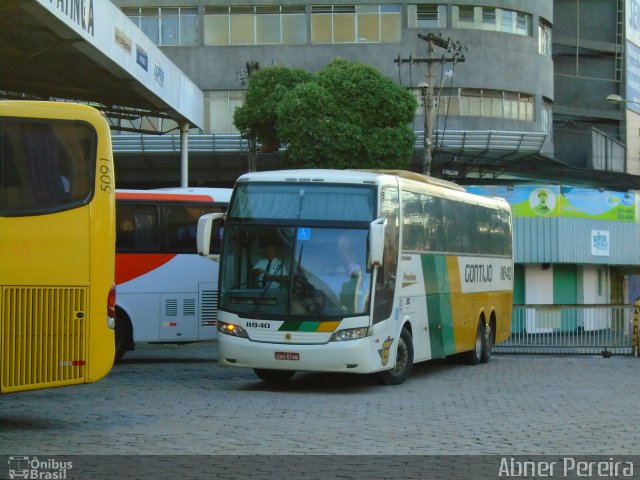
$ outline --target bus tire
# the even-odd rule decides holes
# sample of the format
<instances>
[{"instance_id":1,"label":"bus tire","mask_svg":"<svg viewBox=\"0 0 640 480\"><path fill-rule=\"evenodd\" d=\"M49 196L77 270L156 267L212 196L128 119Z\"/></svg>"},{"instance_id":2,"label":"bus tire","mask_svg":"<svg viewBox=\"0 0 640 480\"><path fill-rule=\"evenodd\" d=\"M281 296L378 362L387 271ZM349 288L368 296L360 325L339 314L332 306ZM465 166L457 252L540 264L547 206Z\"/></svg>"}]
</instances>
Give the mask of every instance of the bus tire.
<instances>
[{"instance_id":1,"label":"bus tire","mask_svg":"<svg viewBox=\"0 0 640 480\"><path fill-rule=\"evenodd\" d=\"M262 380L268 383L277 385L286 383L293 377L296 372L289 370L258 369L254 369L255 374Z\"/></svg>"},{"instance_id":2,"label":"bus tire","mask_svg":"<svg viewBox=\"0 0 640 480\"><path fill-rule=\"evenodd\" d=\"M118 308L116 310L115 325L115 357L114 362L116 363L120 361L126 352L133 349L133 334L131 322L127 314L122 309Z\"/></svg>"},{"instance_id":3,"label":"bus tire","mask_svg":"<svg viewBox=\"0 0 640 480\"><path fill-rule=\"evenodd\" d=\"M464 354L465 363L469 365L476 365L480 363L483 351L484 339L485 333L484 322L480 319L477 325L476 334L474 344L474 348Z\"/></svg>"},{"instance_id":4,"label":"bus tire","mask_svg":"<svg viewBox=\"0 0 640 480\"><path fill-rule=\"evenodd\" d=\"M396 362L393 368L381 372L375 373L373 377L376 383L383 385L398 385L404 382L409 376L411 372L413 364L414 352L412 337L407 328L403 327L398 342L396 356Z\"/></svg>"},{"instance_id":5,"label":"bus tire","mask_svg":"<svg viewBox=\"0 0 640 480\"><path fill-rule=\"evenodd\" d=\"M488 363L491 357L492 350L494 341L494 334L490 324L483 329L484 330L482 346L482 351L480 359L480 363Z\"/></svg>"}]
</instances>

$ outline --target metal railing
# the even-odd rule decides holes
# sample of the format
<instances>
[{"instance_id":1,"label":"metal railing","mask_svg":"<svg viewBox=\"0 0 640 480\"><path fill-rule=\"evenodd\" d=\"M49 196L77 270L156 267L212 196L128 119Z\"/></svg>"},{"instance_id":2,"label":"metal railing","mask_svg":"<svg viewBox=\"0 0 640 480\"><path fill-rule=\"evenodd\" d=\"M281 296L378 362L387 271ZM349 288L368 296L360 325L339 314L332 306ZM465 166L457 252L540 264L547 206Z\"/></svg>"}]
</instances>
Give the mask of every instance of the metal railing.
<instances>
[{"instance_id":1,"label":"metal railing","mask_svg":"<svg viewBox=\"0 0 640 480\"><path fill-rule=\"evenodd\" d=\"M112 139L113 153L120 154L163 153L179 153L181 149L180 136L175 134L157 135L131 135L113 134ZM239 152L248 151L248 141L238 135L231 134L227 135L219 134L190 134L188 140L188 148L189 152L211 153L212 152Z\"/></svg>"},{"instance_id":2,"label":"metal railing","mask_svg":"<svg viewBox=\"0 0 640 480\"><path fill-rule=\"evenodd\" d=\"M441 150L461 153L480 152L491 150L505 152L536 153L540 151L548 134L537 132L483 131L434 131L435 139L434 146ZM114 153L119 154L164 153L179 153L181 149L180 134L153 135L149 134L121 134L115 133L111 136ZM207 153L224 152L239 152L248 150L248 141L237 134L189 134L188 141L188 151L193 152ZM424 145L424 132L420 130L413 132L416 134L415 149L421 149Z\"/></svg>"},{"instance_id":3,"label":"metal railing","mask_svg":"<svg viewBox=\"0 0 640 480\"><path fill-rule=\"evenodd\" d=\"M635 354L633 344L635 305L618 305L513 305L512 334L507 341L495 346L495 353L550 354L601 354L605 356L612 354Z\"/></svg>"}]
</instances>

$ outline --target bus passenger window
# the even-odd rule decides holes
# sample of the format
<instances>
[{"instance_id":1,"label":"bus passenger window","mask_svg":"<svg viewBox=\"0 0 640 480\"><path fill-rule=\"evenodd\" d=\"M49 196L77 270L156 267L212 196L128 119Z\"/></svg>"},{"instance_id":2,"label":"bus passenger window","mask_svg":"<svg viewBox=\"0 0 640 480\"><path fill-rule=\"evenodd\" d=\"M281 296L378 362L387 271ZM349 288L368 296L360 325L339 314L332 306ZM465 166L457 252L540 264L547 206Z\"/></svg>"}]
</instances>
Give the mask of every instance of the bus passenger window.
<instances>
[{"instance_id":1,"label":"bus passenger window","mask_svg":"<svg viewBox=\"0 0 640 480\"><path fill-rule=\"evenodd\" d=\"M134 242L134 225L133 218L128 217L118 219L117 225L116 236L116 251L120 251L133 250Z\"/></svg>"},{"instance_id":2,"label":"bus passenger window","mask_svg":"<svg viewBox=\"0 0 640 480\"><path fill-rule=\"evenodd\" d=\"M196 241L197 233L197 225L200 217L211 210L201 206L187 205L166 206L167 248L171 251L176 251L186 253L196 253L197 249Z\"/></svg>"},{"instance_id":3,"label":"bus passenger window","mask_svg":"<svg viewBox=\"0 0 640 480\"><path fill-rule=\"evenodd\" d=\"M118 204L116 208L116 251L128 252L141 251L158 251L160 246L160 234L157 220L158 216L156 206L148 204L147 205L137 204Z\"/></svg>"}]
</instances>

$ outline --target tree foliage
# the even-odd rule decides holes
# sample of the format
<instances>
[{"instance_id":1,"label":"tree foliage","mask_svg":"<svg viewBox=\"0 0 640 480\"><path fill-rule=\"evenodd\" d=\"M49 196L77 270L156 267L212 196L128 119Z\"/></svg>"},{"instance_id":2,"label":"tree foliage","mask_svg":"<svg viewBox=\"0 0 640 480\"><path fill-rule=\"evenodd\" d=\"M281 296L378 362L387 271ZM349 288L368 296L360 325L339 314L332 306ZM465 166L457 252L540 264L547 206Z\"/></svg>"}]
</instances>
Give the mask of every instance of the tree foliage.
<instances>
[{"instance_id":1,"label":"tree foliage","mask_svg":"<svg viewBox=\"0 0 640 480\"><path fill-rule=\"evenodd\" d=\"M301 167L344 168L407 168L413 153L415 136L408 124L413 120L417 103L411 94L382 75L375 69L365 64L338 59L332 62L314 76L298 70L290 70L284 67L267 67L251 77L245 105L235 110L234 123L243 133L256 134L261 142L269 141L287 145L287 160L290 166Z\"/></svg>"},{"instance_id":2,"label":"tree foliage","mask_svg":"<svg viewBox=\"0 0 640 480\"><path fill-rule=\"evenodd\" d=\"M279 143L276 131L276 108L284 96L299 83L312 81L313 76L306 71L277 66L262 69L251 75L244 105L236 109L234 113L234 124L243 136L256 135L258 142L270 145Z\"/></svg>"}]
</instances>

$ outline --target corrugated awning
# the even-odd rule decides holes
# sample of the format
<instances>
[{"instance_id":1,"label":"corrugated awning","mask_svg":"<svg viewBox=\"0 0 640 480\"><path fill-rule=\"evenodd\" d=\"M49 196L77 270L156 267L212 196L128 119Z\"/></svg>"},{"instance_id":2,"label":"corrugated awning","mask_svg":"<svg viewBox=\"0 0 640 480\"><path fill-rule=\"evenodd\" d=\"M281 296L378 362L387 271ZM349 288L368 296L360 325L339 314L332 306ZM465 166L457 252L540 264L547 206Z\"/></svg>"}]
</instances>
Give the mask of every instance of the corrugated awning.
<instances>
[{"instance_id":1,"label":"corrugated awning","mask_svg":"<svg viewBox=\"0 0 640 480\"><path fill-rule=\"evenodd\" d=\"M102 110L113 119L120 119L125 126L129 120L151 117L171 119L178 123L187 122L191 125L202 126L202 92L119 9L108 0L100 1L53 2L49 0L3 0L0 4L0 63L2 70L0 77L0 94L10 98L54 99L86 102ZM143 127L134 131L150 131Z\"/></svg>"}]
</instances>

